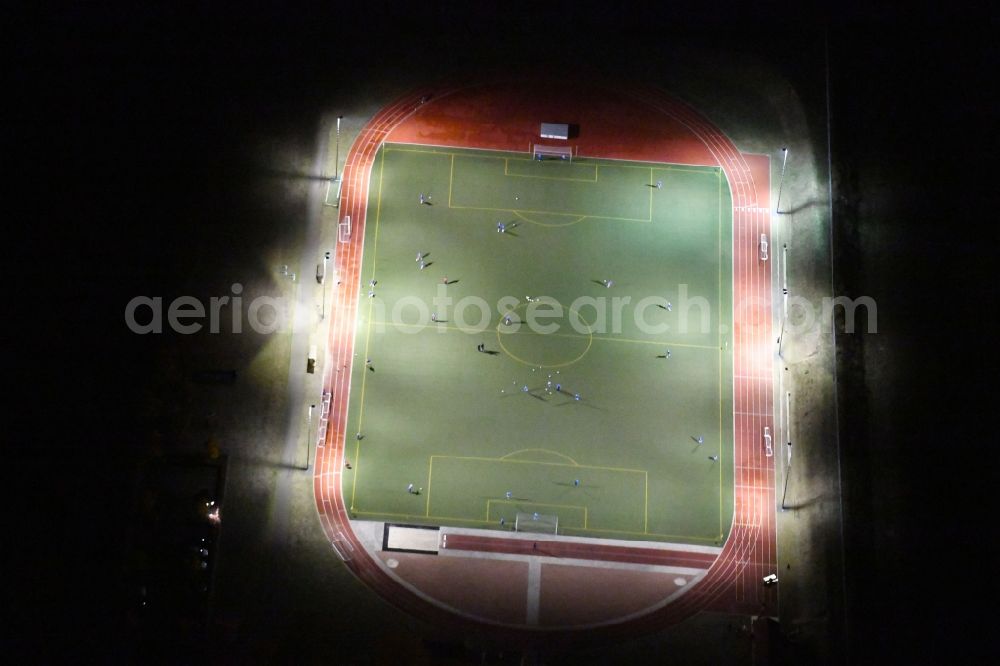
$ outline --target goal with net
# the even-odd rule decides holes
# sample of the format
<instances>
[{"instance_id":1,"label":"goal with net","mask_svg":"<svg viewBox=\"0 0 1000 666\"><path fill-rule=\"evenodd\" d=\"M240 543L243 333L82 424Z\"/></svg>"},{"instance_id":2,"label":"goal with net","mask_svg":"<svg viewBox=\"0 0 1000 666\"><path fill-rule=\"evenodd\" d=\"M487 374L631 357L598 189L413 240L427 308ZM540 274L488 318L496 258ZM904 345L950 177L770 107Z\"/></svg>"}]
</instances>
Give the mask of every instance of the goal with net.
<instances>
[{"instance_id":1,"label":"goal with net","mask_svg":"<svg viewBox=\"0 0 1000 666\"><path fill-rule=\"evenodd\" d=\"M537 160L556 159L568 161L572 161L574 151L572 146L561 146L534 144L532 147L532 159Z\"/></svg>"},{"instance_id":2,"label":"goal with net","mask_svg":"<svg viewBox=\"0 0 1000 666\"><path fill-rule=\"evenodd\" d=\"M515 531L520 532L550 534L558 534L558 516L549 514L518 512L516 517L515 526Z\"/></svg>"}]
</instances>

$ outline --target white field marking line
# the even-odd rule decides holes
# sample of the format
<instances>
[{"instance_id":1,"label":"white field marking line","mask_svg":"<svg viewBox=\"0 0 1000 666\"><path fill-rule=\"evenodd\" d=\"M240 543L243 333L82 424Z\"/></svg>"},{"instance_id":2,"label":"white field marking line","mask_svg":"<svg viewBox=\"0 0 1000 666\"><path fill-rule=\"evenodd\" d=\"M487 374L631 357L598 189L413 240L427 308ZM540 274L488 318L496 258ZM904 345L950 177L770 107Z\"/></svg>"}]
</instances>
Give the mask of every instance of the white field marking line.
<instances>
[{"instance_id":1,"label":"white field marking line","mask_svg":"<svg viewBox=\"0 0 1000 666\"><path fill-rule=\"evenodd\" d=\"M368 189L371 171L378 148L371 133L385 126L385 122L391 115L396 113L395 109L387 109L385 114L377 122L382 124L378 127L373 126L359 134L351 149L360 142L364 142L364 148L352 154L360 158L360 163L353 163L352 176L346 196L350 198L348 207L350 212L358 218L361 230L360 238L349 244L345 251L341 252L343 260L340 265L348 267L349 275L345 275L342 282L348 286L340 292L339 300L346 307L352 304L357 307L358 294L353 294L354 280L345 279L349 276L356 278L360 276L356 260L359 251L363 251L364 243L363 233L366 220L367 204L362 205ZM338 342L346 338L346 323L345 318L340 318L340 325L335 332L338 337ZM342 377L338 384L343 386ZM359 194L358 189L364 190Z\"/></svg>"},{"instance_id":2,"label":"white field marking line","mask_svg":"<svg viewBox=\"0 0 1000 666\"><path fill-rule=\"evenodd\" d=\"M574 158L574 162L580 159L596 160L616 162L631 162L637 168L663 168L671 166L677 166L694 167L709 173L709 170L721 170L719 165L702 164L679 162L654 162L643 160L636 160L625 158L603 157L604 156L576 154ZM399 145L403 146L410 145L431 148L441 148L460 151L466 155L475 152L483 152L510 153L516 155L523 155L527 153L518 150L487 148L470 148L466 146L456 146L448 144L436 144L413 142L392 141L387 144L392 145ZM527 154L531 154L533 148L530 144ZM405 149L394 149L404 153Z\"/></svg>"},{"instance_id":3,"label":"white field marking line","mask_svg":"<svg viewBox=\"0 0 1000 666\"><path fill-rule=\"evenodd\" d=\"M471 619L484 624L507 626L521 626L507 623L501 623L494 619L488 618L471 613L450 605L426 593L398 575L394 570L390 568L382 558L377 556L370 556L368 560L372 563L366 571L379 571L393 582L402 587L418 598L430 605L446 610L460 617ZM368 586L379 592L379 587ZM390 592L382 588L383 593ZM408 554L401 553L395 557ZM362 551L370 555L366 549ZM362 577L366 584L370 583Z\"/></svg>"},{"instance_id":4,"label":"white field marking line","mask_svg":"<svg viewBox=\"0 0 1000 666\"><path fill-rule=\"evenodd\" d=\"M762 530L761 538L757 539L754 549L755 561L764 553L771 556L771 543L768 537L769 531L763 531L769 527L771 506L766 495L769 490L769 484L755 494L759 518ZM754 267L754 285L757 297L768 290L769 275L758 261ZM773 393L773 388L766 380L760 379L760 391L758 395L761 402L761 409L768 405L768 392ZM770 214L769 209L766 216L761 212L754 213L756 223L755 234L763 234L767 229L767 221ZM764 321L765 329L760 335L766 342L769 336L769 325L773 319L773 310L768 303L768 318ZM771 355L758 360L761 370L766 369L771 360ZM755 456L757 462L767 464L771 461L761 459L762 453L758 446ZM760 599L761 590L757 588L757 598ZM763 473L767 474L772 471L768 469ZM766 418L773 419L773 414ZM768 272L772 267L767 267Z\"/></svg>"},{"instance_id":5,"label":"white field marking line","mask_svg":"<svg viewBox=\"0 0 1000 666\"><path fill-rule=\"evenodd\" d=\"M357 214L361 223L357 238L352 238L344 255L345 260L340 264L347 267L347 271L342 277L342 284L346 285L340 295L346 316L340 317L335 335L340 352L338 362L344 372L339 373L337 380L339 429L343 431L342 458L347 459L346 426L349 415L351 376L353 365L351 357L354 347L354 338L349 333L348 324L357 322L358 296L353 288L360 278L360 267L356 261L358 250L363 247L367 221L366 217L367 207L360 211L356 210L359 205L359 194L356 190L357 181L366 176L370 177L371 167L374 163L374 155L370 152L374 143L372 135L365 135L366 143L361 153L362 160L352 171L352 181L349 189L350 203L348 207L353 214ZM342 507L347 508L346 499L343 495L344 488L334 488L334 495L338 496ZM355 451L355 466L359 465L357 445ZM343 465L342 459L334 464ZM368 155L372 155L369 163ZM356 479L357 469L354 473Z\"/></svg>"},{"instance_id":6,"label":"white field marking line","mask_svg":"<svg viewBox=\"0 0 1000 666\"><path fill-rule=\"evenodd\" d=\"M501 149L483 148L470 148L466 146L457 146L446 144L433 144L413 142L400 142L394 141L387 144L391 146L417 146L431 148L439 148L460 151L459 154L467 156L475 152L486 152L509 153L515 155L525 155L523 151ZM406 151L405 149L393 148L390 150L401 152L417 152L415 151ZM440 153L443 155L447 155L451 153ZM529 149L528 154L531 154Z\"/></svg>"},{"instance_id":7,"label":"white field marking line","mask_svg":"<svg viewBox=\"0 0 1000 666\"><path fill-rule=\"evenodd\" d=\"M336 336L336 340L341 343L338 347L338 363L346 356L348 361L353 350L353 339L345 335L347 322L344 322L344 327L338 327L335 332L331 332L331 337ZM387 110L379 120L381 128L369 128L386 135L408 116L399 117L394 108L392 111ZM344 439L340 440L344 445L340 447L334 446L332 450L334 455L334 461L339 467L341 463L340 459L346 454L346 434L345 421L338 421L330 430L332 439L332 433L344 434ZM338 393L343 390L346 383L348 393L344 395L342 400L338 400L337 412L342 412L345 417L348 412L350 377L350 373L337 373L349 375L346 379L342 377L337 378L337 385ZM351 273L356 279L360 273L355 263L359 249L363 247L363 233L362 235L361 244L350 243L347 254L351 262L342 262L341 265L348 265L355 269ZM374 144L374 136L366 136L367 143L362 154L367 159L369 167L374 164L374 157L382 143ZM342 525L346 524L348 533L354 536L350 529L350 525L343 507L337 514L330 517L331 523L335 518L339 518ZM360 220L365 221L365 213L367 208L366 199L360 199L354 204L361 209ZM356 292L355 298L351 298L349 294L341 294L342 298L338 298L338 303L346 298L348 303L353 302L356 309L360 293ZM397 108L404 107L408 101L413 99L416 95L411 95L409 99L402 98L393 106ZM340 501L341 507L345 504L342 497L338 491L343 489L335 489L334 496L335 502ZM456 91L452 89L437 97L448 96ZM414 105L409 115L414 114L420 105ZM354 317L339 319L343 320L356 321L356 312ZM362 168L359 175L364 177L366 169ZM363 133L359 133L355 143L362 138ZM367 183L363 183L363 188L367 194ZM381 129L388 124L392 124L389 129ZM370 167L366 172L370 179ZM353 152L348 152L352 156L359 153ZM329 503L324 499L324 508ZM342 255L346 253L338 247ZM334 386L331 386L331 393L332 395ZM349 204L348 209L354 210ZM350 285L357 280L351 280ZM354 191L349 191L349 196ZM350 160L353 166L354 161ZM356 183L352 182L352 187ZM346 344L342 343L346 340Z\"/></svg>"},{"instance_id":8,"label":"white field marking line","mask_svg":"<svg viewBox=\"0 0 1000 666\"><path fill-rule=\"evenodd\" d=\"M546 563L557 564L561 566L569 566L620 570L643 571L676 575L699 576L707 572L712 563L706 563L705 568L664 565L660 565L602 560L587 560L576 558L551 558Z\"/></svg>"},{"instance_id":9,"label":"white field marking line","mask_svg":"<svg viewBox=\"0 0 1000 666\"><path fill-rule=\"evenodd\" d=\"M752 462L746 462L736 466L735 470L739 472L751 472L755 474L765 473L769 474L773 473L771 468L755 464ZM749 483L745 483L745 485L758 485L760 484ZM739 481L747 482L749 479L744 478ZM767 484L758 486L761 488L765 488Z\"/></svg>"},{"instance_id":10,"label":"white field marking line","mask_svg":"<svg viewBox=\"0 0 1000 666\"><path fill-rule=\"evenodd\" d=\"M764 491L768 490L768 485L758 485L740 484L736 484L736 488L737 487L744 490L753 491Z\"/></svg>"},{"instance_id":11,"label":"white field marking line","mask_svg":"<svg viewBox=\"0 0 1000 666\"><path fill-rule=\"evenodd\" d=\"M630 162L634 163L638 166L654 166L680 166L693 167L706 170L710 169L721 170L719 165L702 164L679 162L652 162L644 160L637 160L625 158L621 158L607 157L595 155L585 155L581 154L576 156L579 159L585 159L600 160L622 162Z\"/></svg>"},{"instance_id":12,"label":"white field marking line","mask_svg":"<svg viewBox=\"0 0 1000 666\"><path fill-rule=\"evenodd\" d=\"M516 214L525 213L537 215L554 215L568 217L579 216L580 220L565 224L549 225L535 221L519 215L528 222L545 227L565 227L572 226L585 219L643 223L652 223L653 219L618 217L596 214L590 214L574 212L564 213L532 209L516 209L495 207L458 205L449 204L449 208L455 210L500 211L507 211Z\"/></svg>"},{"instance_id":13,"label":"white field marking line","mask_svg":"<svg viewBox=\"0 0 1000 666\"><path fill-rule=\"evenodd\" d=\"M354 346L354 339L349 333L349 325L356 325L360 294L360 265L357 260L359 252L363 252L367 218L367 199L374 162L382 143L375 141L374 132L358 134L357 140L366 140L361 152L361 164L353 170L348 196L353 197L347 207L352 214L356 214L360 222L360 238L349 244L345 253L347 261L340 264L350 267L342 282L348 285L340 294L341 300L345 302L345 307L352 305L352 316L339 318L340 325L334 333L340 350L338 364L342 369L353 368L351 356ZM338 392L343 391L339 396L337 412L340 418L337 429L343 431L343 443L339 456L335 454L335 465L341 466L346 455L346 423L349 412L351 372L343 372L347 377L337 377ZM377 121L383 126L394 119L398 125L398 114L394 109ZM346 502L342 495L343 488L334 488L334 495L346 509ZM397 106L403 105L402 100Z\"/></svg>"},{"instance_id":14,"label":"white field marking line","mask_svg":"<svg viewBox=\"0 0 1000 666\"><path fill-rule=\"evenodd\" d=\"M776 568L779 561L779 554L776 536L776 505L777 494L776 485L778 476L776 463L773 458L767 461L770 468L769 472L772 476L772 487L768 490L771 496L764 498L770 502L762 508L765 513L767 532L765 536L767 552L768 567L772 561ZM774 359L772 355L765 363L771 377L763 381L770 394L771 408L773 413L775 383L773 377L775 370ZM767 282L761 287L768 293L769 297L773 296L775 269L772 265L765 276ZM769 209L768 214L762 214L762 222L766 228L768 235L775 232L772 216ZM774 309L773 300L770 309L771 317L768 324L772 339L774 334ZM775 534L774 540L769 537L771 533ZM770 160L767 173L770 174ZM768 202L770 206L770 196Z\"/></svg>"},{"instance_id":15,"label":"white field marking line","mask_svg":"<svg viewBox=\"0 0 1000 666\"><path fill-rule=\"evenodd\" d=\"M735 469L740 470L748 470L758 472L764 471L765 472L770 472L771 468L768 466L755 465L751 462L749 463L742 463L735 466Z\"/></svg>"},{"instance_id":16,"label":"white field marking line","mask_svg":"<svg viewBox=\"0 0 1000 666\"><path fill-rule=\"evenodd\" d=\"M370 141L365 147L365 160L364 165L357 177L361 182L361 190L358 194L358 201L354 203L358 210L358 218L362 221L359 231L360 238L350 244L353 273L348 296L353 305L354 318L347 318L357 323L361 289L360 282L362 265L358 258L363 255L368 229L367 210L367 201L370 196L371 182L375 161L383 144ZM356 496L356 487L361 468L360 461L360 441L356 441L355 450L355 463L356 469L353 476L350 508L353 509ZM359 415L358 430L363 431L363 412L364 402L362 397ZM370 344L370 324L366 336L366 355ZM367 379L367 372L362 379L362 395L363 396ZM353 337L349 344L351 351L355 348ZM350 404L350 393L345 394L345 401ZM377 237L378 214L377 212L375 233ZM350 370L354 370L354 363L350 362ZM346 455L346 432L345 434L345 457ZM377 238L373 240L377 248ZM371 306L369 304L369 320ZM349 417L349 407L346 411Z\"/></svg>"},{"instance_id":17,"label":"white field marking line","mask_svg":"<svg viewBox=\"0 0 1000 666\"><path fill-rule=\"evenodd\" d=\"M732 298L732 310L730 314L732 347L731 354L733 375L738 374L744 363L739 352L742 351L742 331L737 335L737 326L735 305L741 293L742 280L740 255L737 245L739 235L739 227L742 223L742 216L736 209L738 193L734 188L728 169L720 166L721 172L725 175L731 198L731 237L730 244L732 276L731 280ZM733 444L732 453L735 466L739 463L743 454L740 444L741 428L740 416L736 413L739 406L745 404L742 393L737 394L737 382L733 381L732 391L733 409L732 421L733 433ZM734 477L730 531L730 540L736 539L733 543L734 550L741 546L746 537L741 529L736 529L738 525L737 491Z\"/></svg>"},{"instance_id":18,"label":"white field marking line","mask_svg":"<svg viewBox=\"0 0 1000 666\"><path fill-rule=\"evenodd\" d=\"M715 167L713 167L702 172L706 173L718 173ZM685 346L680 343L676 343L675 347L676 346ZM648 342L648 344L658 344L660 343ZM720 480L720 495L721 493L721 478ZM700 347L695 345L690 345L693 347ZM711 348L706 346L706 350ZM721 474L721 467L720 469L720 476Z\"/></svg>"},{"instance_id":19,"label":"white field marking line","mask_svg":"<svg viewBox=\"0 0 1000 666\"><path fill-rule=\"evenodd\" d=\"M546 535L545 540L565 543L584 544L599 546L612 546L628 548L636 548L686 552L713 555L718 555L723 551L722 547L659 541L642 541L618 539L560 535ZM539 541L538 535L512 532L508 533L499 533L495 530L487 529L463 527L441 526L442 533L471 536L501 540Z\"/></svg>"},{"instance_id":20,"label":"white field marking line","mask_svg":"<svg viewBox=\"0 0 1000 666\"><path fill-rule=\"evenodd\" d=\"M580 625L570 625L546 627L546 629L557 630L564 629L581 630L601 627L628 622L640 618L646 618L670 604L683 595L696 588L696 584L700 582L708 573L703 570L698 570L698 572L689 574L691 578L687 585L681 587L663 599L651 605L626 615L606 620ZM544 561L545 566L556 566L569 565L569 562L555 561ZM493 621L487 621L494 625L519 627L524 625L515 625ZM682 571L663 573L685 575ZM732 579L727 577L725 581L726 586ZM596 568L617 568L615 567L597 566ZM438 606L446 607L443 603L436 602ZM464 616L471 617L468 613L459 613Z\"/></svg>"},{"instance_id":21,"label":"white field marking line","mask_svg":"<svg viewBox=\"0 0 1000 666\"><path fill-rule=\"evenodd\" d=\"M717 219L716 232L718 275L717 301L721 311L722 299L722 199L722 180L721 176L723 172L721 166L717 172ZM722 382L723 376L724 356L721 327L717 326L716 343L716 361L718 365L719 432L720 454L724 451L722 445L723 439L723 387ZM723 523L724 510L723 501L724 490L722 474L723 466L719 464L718 468L719 496L719 535L724 534L725 530ZM735 464L735 451L732 451L733 459ZM718 323L721 324L721 312Z\"/></svg>"},{"instance_id":22,"label":"white field marking line","mask_svg":"<svg viewBox=\"0 0 1000 666\"><path fill-rule=\"evenodd\" d=\"M342 277L341 284L349 285L338 291L337 303L338 309L342 315L354 304L354 311L349 316L337 316L337 324L330 333L330 344L337 345L336 364L342 371L352 367L350 363L350 355L353 350L353 339L347 333L347 322L356 320L356 295L350 290L360 275L355 260L358 245L364 242L364 210L359 217L361 224L361 238L348 243L346 248L339 252L338 263L346 273ZM335 423L338 439L334 451L334 465L341 466L347 455L346 430L351 379L350 372L339 372L330 393L336 393L336 408L330 420ZM350 162L351 178L345 196L348 210L354 215L357 204L356 184L358 179L366 172L364 159L358 164L356 159ZM358 141L366 141L363 148L357 154L363 158L369 153L373 138L370 134L361 131L352 147L352 152ZM346 507L341 487L335 487L333 491L334 496L340 500L341 505Z\"/></svg>"},{"instance_id":23,"label":"white field marking line","mask_svg":"<svg viewBox=\"0 0 1000 666\"><path fill-rule=\"evenodd\" d=\"M350 308L352 316L338 317L338 325L331 334L338 342L339 353L338 366L354 368L351 357L354 346L354 339L349 333L350 327L356 325L358 302L360 298L360 265L357 254L363 251L367 217L367 200L375 158L383 144L375 139L375 126L359 133L351 147L352 152L360 140L365 142L359 152L360 164L355 160L352 164L351 175L346 194L342 192L347 201L346 210L359 219L360 237L347 244L347 248L337 250L348 261L340 261L339 265L348 267L348 274L343 276L342 284L349 285L338 294L338 304L342 303L344 308ZM334 464L339 467L347 456L346 424L349 413L351 372L341 372L337 378L338 403L337 412L341 419L334 429L341 438L343 446L334 449ZM388 122L394 122L398 125L399 111L392 107L377 122L384 126ZM341 512L346 512L346 502L341 488L334 488L334 498L340 502ZM393 105L398 108L405 108L405 100Z\"/></svg>"},{"instance_id":24,"label":"white field marking line","mask_svg":"<svg viewBox=\"0 0 1000 666\"><path fill-rule=\"evenodd\" d=\"M750 489L756 491L765 491L770 490L770 485L769 481L771 477L770 470L763 468L742 467L737 470L745 475L752 474L756 477L753 483L747 478L742 479L737 485L743 488Z\"/></svg>"},{"instance_id":25,"label":"white field marking line","mask_svg":"<svg viewBox=\"0 0 1000 666\"><path fill-rule=\"evenodd\" d=\"M381 217L381 202L384 179L384 164L385 154L384 150L376 154L379 158L379 178L377 190L377 198L375 224L372 242L371 275L373 281L376 274L378 240ZM368 374L366 371L362 376L359 400L358 426L359 432L363 432L365 423L364 418L365 396L367 384ZM372 315L374 304L373 299L369 299L367 319L368 324L365 331L364 350L364 356L369 359L371 351ZM356 488L356 482L359 474L355 472L352 490L351 504L352 508L355 504ZM360 452L360 441L359 439L356 451ZM358 290L359 300L361 287L359 283ZM366 218L365 235L368 231ZM367 205L365 215L367 219Z\"/></svg>"},{"instance_id":26,"label":"white field marking line","mask_svg":"<svg viewBox=\"0 0 1000 666\"><path fill-rule=\"evenodd\" d=\"M746 548L746 544L745 541L753 536L744 530L740 529L741 530L735 530L730 536L730 541L734 543L734 549ZM714 591L725 585L725 580L731 580L731 578L726 578L724 581L721 577L715 581L717 582L710 583L705 593L711 594ZM731 188L734 198L734 202L739 200L740 197L744 197L746 195L742 192L742 188L733 189ZM647 100L641 100L645 103L675 118L675 114L669 112L656 106ZM689 124L679 119L679 122L689 127L696 136L698 136L699 132L690 127ZM734 269L733 276L734 283L738 272ZM731 568L726 566L726 562L722 564L727 570ZM710 147L713 153L717 155L717 151ZM724 573L723 569L718 569L719 573ZM702 137L707 144L707 137ZM746 183L741 181L738 184L743 185ZM741 448L741 456L745 453ZM733 389L735 398L735 383ZM728 149L728 147L723 143L724 148ZM727 180L729 179L729 175L727 171ZM734 252L734 264L736 258ZM736 299L734 297L734 304ZM740 360L737 361L739 364Z\"/></svg>"},{"instance_id":27,"label":"white field marking line","mask_svg":"<svg viewBox=\"0 0 1000 666\"><path fill-rule=\"evenodd\" d=\"M665 574L695 576L703 574L708 570L712 563L706 563L704 568L674 566L604 560L595 560L576 558L550 557L545 562L568 566L634 571L646 571ZM533 560L541 561L544 556L484 551L466 550L449 547L438 552L437 557L444 557L497 560L506 561L529 562Z\"/></svg>"},{"instance_id":28,"label":"white field marking line","mask_svg":"<svg viewBox=\"0 0 1000 666\"><path fill-rule=\"evenodd\" d=\"M534 557L529 560L528 567L528 577L526 589L526 623L530 626L537 626L539 618L540 595L541 579L541 563L539 557Z\"/></svg>"},{"instance_id":29,"label":"white field marking line","mask_svg":"<svg viewBox=\"0 0 1000 666\"><path fill-rule=\"evenodd\" d=\"M340 439L342 422L338 420L343 406L341 398L341 393L345 378L337 377L335 381L331 375L329 379L329 390L332 402L335 392L337 397L335 408L329 416L334 427L329 428L329 437L333 445L330 450L333 465L339 468L346 453L345 447L338 446ZM327 344L336 343L336 354L331 356L337 356L336 364L342 363L343 347L340 343L342 336L341 317L338 317L338 325L330 328ZM324 511L330 514L331 525L336 517L329 509L339 499L343 503L339 493L340 488L333 488L333 503L328 499L322 499ZM341 266L352 267L351 263L342 260L349 258L353 244L349 244L348 248L337 247ZM352 174L347 194L352 194L356 179L355 159L350 159L346 161L351 167ZM338 290L335 307L340 311L344 306L344 300L349 298L345 290ZM360 140L364 139L368 140L368 132L360 132L354 145ZM321 488L321 494L326 497L330 496L330 488L328 484L326 488ZM353 214L353 201L344 207ZM338 218L341 211L338 210Z\"/></svg>"},{"instance_id":30,"label":"white field marking line","mask_svg":"<svg viewBox=\"0 0 1000 666\"><path fill-rule=\"evenodd\" d=\"M360 238L357 242L348 244L346 251L342 252L344 261L338 262L343 266L348 267L348 274L343 276L342 284L348 285L341 292L339 300L345 308L353 304L356 310L360 294L352 295L352 288L360 275L357 259L359 252L364 252L364 234L367 215L367 197L371 176L371 169L381 143L377 142L375 134L379 132L386 134L391 130L383 130L389 123L398 124L399 111L391 107L376 122L380 125L370 127L365 131L358 134L351 148L360 147L357 154L361 159L352 171L352 176L347 194L350 199L348 210L360 220ZM333 334L339 344L338 367L343 370L353 369L353 359L349 356L353 351L353 339L349 339L348 324L355 322L357 315L356 311L348 317L339 317L337 323L341 324ZM346 425L346 419L349 412L350 396L348 392L343 400L338 400L338 415L341 425ZM350 390L350 377L338 377L338 395ZM402 106L406 102L400 101L396 106ZM362 147L358 141L365 141Z\"/></svg>"},{"instance_id":31,"label":"white field marking line","mask_svg":"<svg viewBox=\"0 0 1000 666\"><path fill-rule=\"evenodd\" d=\"M755 493L766 493L770 488L770 483L764 483L771 478L766 469L749 470L745 468L738 470L745 476L749 476L749 472L756 472L760 483L747 483L741 482L736 485L745 490Z\"/></svg>"},{"instance_id":32,"label":"white field marking line","mask_svg":"<svg viewBox=\"0 0 1000 666\"><path fill-rule=\"evenodd\" d=\"M734 247L734 256L739 257L740 296L745 295L750 276L745 254L740 248ZM738 435L740 444L740 459L737 464L743 464L748 452L744 438L747 432L745 415L739 415ZM753 541L753 534L744 528L741 532L743 540L738 551L734 551L734 555L739 557L749 549ZM746 217L741 210L734 213L734 218L739 226L738 230L734 228L734 245L746 226ZM743 528L755 523L748 519L749 508L746 501L740 514L734 516ZM753 387L744 387L745 393L741 395L742 402L736 404L753 406ZM736 571L737 590L742 596L742 581L738 567ZM748 360L740 353L737 357L740 366L745 366ZM745 330L740 336L740 347L746 343L746 335Z\"/></svg>"},{"instance_id":33,"label":"white field marking line","mask_svg":"<svg viewBox=\"0 0 1000 666\"><path fill-rule=\"evenodd\" d=\"M727 187L730 191L730 217L729 222L730 240L729 244L730 260L730 297L731 303L729 315L730 327L729 338L732 342L729 355L731 373L735 376L739 374L739 370L742 365L737 353L738 341L736 314L738 267L738 257L736 246L738 215L734 208L737 195L732 186L728 171L723 167L720 159L719 171L726 179ZM729 537L726 543L733 549L737 548L744 538L743 532L737 525L737 489L735 483L736 472L734 470L734 486L730 509ZM739 431L737 427L738 416L735 412L737 406L742 404L737 393L737 383L735 379L731 382L730 395L734 412L731 416L733 439L731 451L735 465L739 459L738 443ZM720 575L721 580L729 576ZM722 200L720 195L720 207Z\"/></svg>"}]
</instances>

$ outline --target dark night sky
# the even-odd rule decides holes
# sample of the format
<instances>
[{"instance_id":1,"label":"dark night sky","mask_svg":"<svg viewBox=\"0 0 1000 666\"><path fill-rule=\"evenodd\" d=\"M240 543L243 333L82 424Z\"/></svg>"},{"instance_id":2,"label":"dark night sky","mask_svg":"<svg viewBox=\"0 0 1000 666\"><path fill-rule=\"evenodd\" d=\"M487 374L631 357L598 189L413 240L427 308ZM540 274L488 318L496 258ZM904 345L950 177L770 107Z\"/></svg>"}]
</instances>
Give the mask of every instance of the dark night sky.
<instances>
[{"instance_id":1,"label":"dark night sky","mask_svg":"<svg viewBox=\"0 0 1000 666\"><path fill-rule=\"evenodd\" d=\"M572 58L565 42L538 39L539 27L566 21L572 29L555 31L562 41L600 33L604 46L588 45L601 66L655 53L665 38L702 44L747 30L775 36L759 53L768 60L784 57L789 77L814 76L823 64L797 59L798 48L821 38L826 24L831 38L835 167L844 184L840 212L881 236L877 246L852 247L850 228L843 233L837 268L847 292L876 294L894 354L878 386L850 379L846 388L882 396L871 409L843 401L844 430L861 443L860 466L894 466L901 481L893 488L872 488L862 502L879 503L886 492L915 510L900 517L896 538L866 530L863 514L849 520L859 612L901 618L942 646L950 638L970 646L972 626L940 605L947 597L926 577L947 570L951 589L976 582L967 572L992 562L984 553L927 545L927 540L984 538L989 530L971 524L971 509L988 505L972 479L982 475L997 437L987 435L981 403L998 394L980 376L994 354L994 331L983 327L998 295L984 268L998 234L980 211L996 189L985 180L997 101L986 81L997 60L977 17L922 10L870 10L840 5L821 12L772 3L751 8L674 10L661 3L640 6L551 4L527 18L517 3L470 9L461 1L407 9L394 2L371 2L360 8L268 9L259 13L207 4L151 7L104 5L4 13L13 53L7 68L13 79L2 132L17 205L7 219L9 246L4 266L17 295L6 373L24 402L11 407L5 427L15 492L6 512L19 517L13 563L22 637L14 644L31 654L32 637L69 645L78 632L114 632L114 571L101 546L113 543L124 494L118 482L134 424L108 405L129 405L130 386L142 384L147 360L120 324L123 304L136 293L169 292L185 272L180 253L187 224L198 224L238 199L240 175L252 167L242 141L260 130L294 137L296 124L311 123L330 98L316 91L403 66L441 71L440 45L470 54L464 65L487 67L504 60L558 65ZM347 22L378 35L382 55L374 58L329 36L330 26ZM863 637L874 654L908 652L903 634L881 637ZM880 548L899 555L893 572L870 569ZM212 202L200 198L206 178L219 183ZM885 271L853 271L862 257ZM935 556L947 554L949 563L925 569ZM309 150L312 126L297 138Z\"/></svg>"}]
</instances>

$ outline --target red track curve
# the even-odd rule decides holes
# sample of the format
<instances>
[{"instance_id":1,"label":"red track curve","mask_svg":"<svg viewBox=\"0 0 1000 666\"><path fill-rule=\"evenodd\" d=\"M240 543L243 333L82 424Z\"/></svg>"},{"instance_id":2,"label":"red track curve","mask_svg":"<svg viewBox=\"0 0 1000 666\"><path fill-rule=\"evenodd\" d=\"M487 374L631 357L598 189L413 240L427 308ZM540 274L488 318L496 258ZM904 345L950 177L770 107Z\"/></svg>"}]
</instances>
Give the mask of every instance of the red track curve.
<instances>
[{"instance_id":1,"label":"red track curve","mask_svg":"<svg viewBox=\"0 0 1000 666\"><path fill-rule=\"evenodd\" d=\"M735 515L729 538L708 573L675 601L645 615L624 622L585 630L587 640L630 636L657 630L705 609L767 615L776 613L776 589L762 587L760 580L776 566L774 458L765 458L760 436L765 426L773 428L771 332L771 279L768 265L759 261L756 238L771 231L766 191L761 206L750 168L734 144L694 109L658 90L629 88L614 92L683 123L707 147L727 176L733 199L734 338L733 351L735 450ZM434 625L515 645L536 645L541 631L545 633L544 646L552 650L566 640L578 645L585 634L580 631L519 628L481 624L448 611L410 592L384 572L351 531L349 514L341 493L341 471L345 463L347 410L349 397L354 325L360 291L360 269L371 168L378 150L388 134L423 106L421 100L433 96L435 103L458 90L416 90L379 111L360 133L349 152L344 169L340 215L351 215L353 232L350 242L337 245L336 263L341 279L331 310L331 328L323 389L331 394L329 421L325 439L317 449L314 484L318 513L325 532L349 569L363 582L392 604ZM596 560L601 546L593 545Z\"/></svg>"}]
</instances>

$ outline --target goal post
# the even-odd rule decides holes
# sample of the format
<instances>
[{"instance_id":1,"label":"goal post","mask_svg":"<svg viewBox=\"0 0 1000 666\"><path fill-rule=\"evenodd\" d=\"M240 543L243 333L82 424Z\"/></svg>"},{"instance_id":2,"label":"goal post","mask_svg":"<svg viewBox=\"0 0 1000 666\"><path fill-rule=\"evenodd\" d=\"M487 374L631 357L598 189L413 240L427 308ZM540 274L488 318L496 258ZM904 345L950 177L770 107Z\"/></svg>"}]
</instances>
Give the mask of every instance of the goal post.
<instances>
[{"instance_id":1,"label":"goal post","mask_svg":"<svg viewBox=\"0 0 1000 666\"><path fill-rule=\"evenodd\" d=\"M519 532L549 534L558 534L558 515L522 512L518 512L516 517L515 526L515 531Z\"/></svg>"},{"instance_id":2,"label":"goal post","mask_svg":"<svg viewBox=\"0 0 1000 666\"><path fill-rule=\"evenodd\" d=\"M540 161L550 159L556 159L566 161L572 161L575 149L571 146L559 146L539 144L532 144L532 159Z\"/></svg>"}]
</instances>

